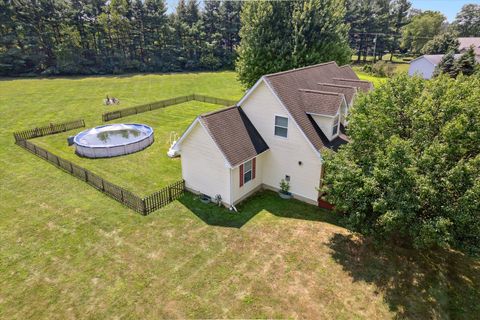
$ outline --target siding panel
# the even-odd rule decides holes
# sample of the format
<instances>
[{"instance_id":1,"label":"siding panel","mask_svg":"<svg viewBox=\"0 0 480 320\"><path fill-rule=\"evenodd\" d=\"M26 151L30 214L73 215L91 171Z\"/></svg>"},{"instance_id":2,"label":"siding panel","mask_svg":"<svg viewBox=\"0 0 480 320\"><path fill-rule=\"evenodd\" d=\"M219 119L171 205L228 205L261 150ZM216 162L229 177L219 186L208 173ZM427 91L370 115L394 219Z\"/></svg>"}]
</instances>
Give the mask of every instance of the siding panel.
<instances>
[{"instance_id":1,"label":"siding panel","mask_svg":"<svg viewBox=\"0 0 480 320\"><path fill-rule=\"evenodd\" d=\"M316 201L318 197L318 192L315 188L319 187L321 163L320 159L315 153L311 146L304 136L300 131L286 111L279 103L271 92L264 83L260 83L252 94L242 103L242 108L253 124L269 146L270 150L264 153L261 160L257 161L257 181L261 179L263 183L278 190L280 181L286 175L291 176L291 192L313 201ZM274 127L275 115L284 116L289 118L288 125L288 138L282 138L274 135Z\"/></svg>"},{"instance_id":2,"label":"siding panel","mask_svg":"<svg viewBox=\"0 0 480 320\"><path fill-rule=\"evenodd\" d=\"M206 131L198 122L182 143L181 151L182 173L187 188L198 192L206 194L213 198L220 193L222 200L225 204L230 204L230 170L226 165L225 161L220 151Z\"/></svg>"}]
</instances>

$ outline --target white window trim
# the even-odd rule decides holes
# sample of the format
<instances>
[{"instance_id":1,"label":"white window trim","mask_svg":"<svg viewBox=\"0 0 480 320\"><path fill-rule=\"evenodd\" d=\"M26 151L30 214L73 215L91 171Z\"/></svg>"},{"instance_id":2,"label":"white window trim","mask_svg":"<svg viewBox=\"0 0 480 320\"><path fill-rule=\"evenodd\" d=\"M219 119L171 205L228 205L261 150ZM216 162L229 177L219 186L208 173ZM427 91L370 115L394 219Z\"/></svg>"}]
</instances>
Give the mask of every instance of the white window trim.
<instances>
[{"instance_id":1,"label":"white window trim","mask_svg":"<svg viewBox=\"0 0 480 320\"><path fill-rule=\"evenodd\" d=\"M288 125L290 121L289 122L289 117L284 115L274 114L274 127L273 134L274 132L274 137L282 139L288 139L288 135L289 127ZM287 131L287 135L286 137L280 136L275 134L275 128L278 126L280 128L285 128ZM275 124L276 117L286 118L287 120L287 126L285 127L281 126Z\"/></svg>"},{"instance_id":2,"label":"white window trim","mask_svg":"<svg viewBox=\"0 0 480 320\"><path fill-rule=\"evenodd\" d=\"M245 102L259 84L263 82L269 90L273 95L277 101L283 108L287 113L291 115L291 114L278 96L276 92L271 86L265 78L265 76L262 76L257 82L242 98L242 99L235 105L240 106ZM323 158L320 152L320 150L316 149L312 142L308 139L305 133L300 127L293 117L292 120L295 125L299 131L303 136L311 147L315 154L319 157L322 162Z\"/></svg>"},{"instance_id":3,"label":"white window trim","mask_svg":"<svg viewBox=\"0 0 480 320\"><path fill-rule=\"evenodd\" d=\"M338 112L337 115L333 117L332 132L332 137L335 137L339 135L340 131L340 115ZM337 129L335 133L333 133L333 130L335 126L335 118L337 121Z\"/></svg>"},{"instance_id":4,"label":"white window trim","mask_svg":"<svg viewBox=\"0 0 480 320\"><path fill-rule=\"evenodd\" d=\"M243 166L243 173L242 177L243 181L243 185L252 181L253 179L253 159L247 161L242 164ZM245 181L245 176L247 172L251 172L250 179L251 180ZM250 168L250 170L246 171L245 168L245 164L247 163L249 162L251 163Z\"/></svg>"}]
</instances>

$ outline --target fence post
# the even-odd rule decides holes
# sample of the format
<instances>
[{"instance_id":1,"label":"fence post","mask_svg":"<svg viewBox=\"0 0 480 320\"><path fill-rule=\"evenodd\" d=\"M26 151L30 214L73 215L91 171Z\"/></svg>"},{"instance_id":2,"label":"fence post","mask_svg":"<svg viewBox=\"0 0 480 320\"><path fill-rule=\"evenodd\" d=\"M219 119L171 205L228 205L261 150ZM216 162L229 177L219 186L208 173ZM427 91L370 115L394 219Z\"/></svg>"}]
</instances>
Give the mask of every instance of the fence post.
<instances>
[{"instance_id":1,"label":"fence post","mask_svg":"<svg viewBox=\"0 0 480 320\"><path fill-rule=\"evenodd\" d=\"M88 182L88 171L84 169L85 177L85 182Z\"/></svg>"},{"instance_id":2,"label":"fence post","mask_svg":"<svg viewBox=\"0 0 480 320\"><path fill-rule=\"evenodd\" d=\"M123 191L124 190L120 189L121 193L121 201L123 204L124 200L124 196Z\"/></svg>"},{"instance_id":3,"label":"fence post","mask_svg":"<svg viewBox=\"0 0 480 320\"><path fill-rule=\"evenodd\" d=\"M104 182L103 178L102 180L101 178L102 189L103 193L105 191Z\"/></svg>"},{"instance_id":4,"label":"fence post","mask_svg":"<svg viewBox=\"0 0 480 320\"><path fill-rule=\"evenodd\" d=\"M171 186L169 186L168 189L169 202L173 201L172 200L171 190Z\"/></svg>"}]
</instances>

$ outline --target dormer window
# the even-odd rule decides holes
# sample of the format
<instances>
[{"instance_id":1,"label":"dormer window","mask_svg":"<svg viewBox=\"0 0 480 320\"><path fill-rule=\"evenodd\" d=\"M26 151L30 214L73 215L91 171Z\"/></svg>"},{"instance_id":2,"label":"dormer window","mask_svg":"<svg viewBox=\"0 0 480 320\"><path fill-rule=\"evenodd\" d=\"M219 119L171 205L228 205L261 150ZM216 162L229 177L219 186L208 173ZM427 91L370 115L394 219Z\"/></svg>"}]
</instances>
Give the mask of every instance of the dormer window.
<instances>
[{"instance_id":1,"label":"dormer window","mask_svg":"<svg viewBox=\"0 0 480 320\"><path fill-rule=\"evenodd\" d=\"M274 135L282 137L287 138L288 130L288 118L280 116L275 116L275 124Z\"/></svg>"},{"instance_id":2,"label":"dormer window","mask_svg":"<svg viewBox=\"0 0 480 320\"><path fill-rule=\"evenodd\" d=\"M338 134L339 126L339 115L336 115L334 119L333 125L332 136L334 136Z\"/></svg>"}]
</instances>

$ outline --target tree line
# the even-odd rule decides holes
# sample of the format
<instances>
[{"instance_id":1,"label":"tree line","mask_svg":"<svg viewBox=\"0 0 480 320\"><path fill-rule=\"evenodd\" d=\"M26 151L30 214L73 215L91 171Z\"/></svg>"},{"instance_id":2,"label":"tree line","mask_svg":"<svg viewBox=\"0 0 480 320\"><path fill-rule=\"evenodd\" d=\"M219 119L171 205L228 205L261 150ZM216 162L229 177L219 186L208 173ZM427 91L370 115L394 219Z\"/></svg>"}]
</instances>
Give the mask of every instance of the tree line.
<instances>
[{"instance_id":1,"label":"tree line","mask_svg":"<svg viewBox=\"0 0 480 320\"><path fill-rule=\"evenodd\" d=\"M370 55L379 60L386 53L407 53L411 54L432 53L444 53L454 49L457 37L480 36L480 5L470 4L464 6L451 25L439 11L421 11L413 8L409 0L305 0L283 1L217 1L205 0L201 6L197 0L179 0L174 12L167 15L166 0L0 0L0 75L21 75L92 74L138 72L160 72L231 69L236 65L243 82L249 84L262 73L332 60L346 64L353 53L357 62L365 61Z\"/></svg>"},{"instance_id":2,"label":"tree line","mask_svg":"<svg viewBox=\"0 0 480 320\"><path fill-rule=\"evenodd\" d=\"M168 15L165 0L0 0L0 74L7 75L38 74L48 75L63 74L85 74L143 72L162 72L192 70L217 70L223 68L233 68L235 57L235 48L239 42L240 17L241 3L233 1L205 1L202 9L196 0L180 0L174 13Z\"/></svg>"},{"instance_id":3,"label":"tree line","mask_svg":"<svg viewBox=\"0 0 480 320\"><path fill-rule=\"evenodd\" d=\"M424 54L445 53L450 50L443 50L445 46L449 49L455 48L455 42L458 37L480 37L480 4L468 4L463 6L452 23L448 23L446 17L438 11L423 11L413 8L409 0L346 0L346 9L345 20L350 26L349 37L350 47L354 50L357 61L365 61L368 56L374 56L374 60L379 59L386 53L391 53L390 59L394 58L392 53L408 53L413 55Z\"/></svg>"}]
</instances>

